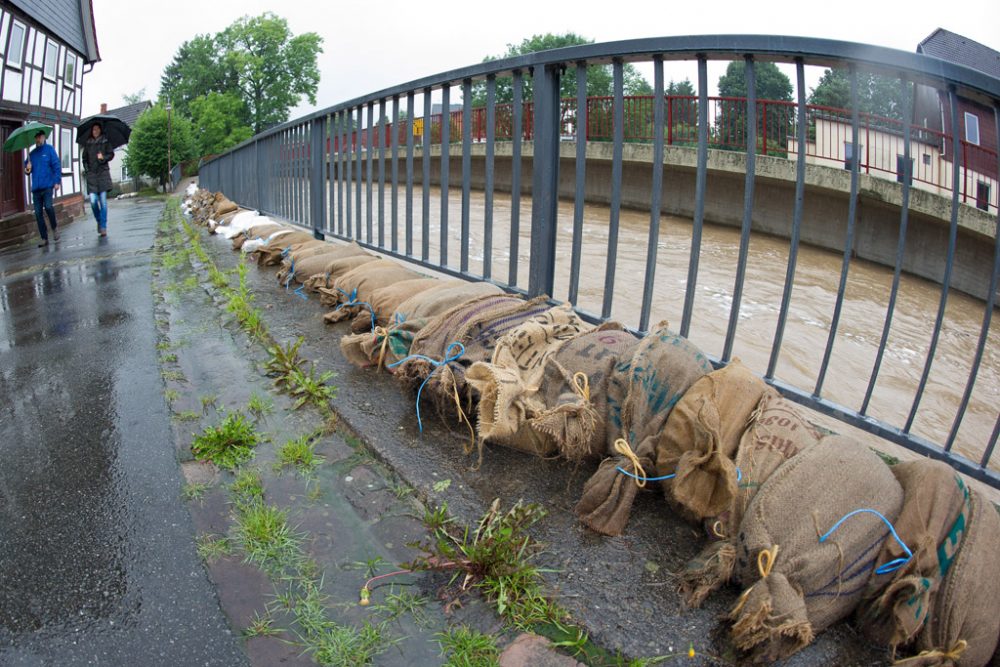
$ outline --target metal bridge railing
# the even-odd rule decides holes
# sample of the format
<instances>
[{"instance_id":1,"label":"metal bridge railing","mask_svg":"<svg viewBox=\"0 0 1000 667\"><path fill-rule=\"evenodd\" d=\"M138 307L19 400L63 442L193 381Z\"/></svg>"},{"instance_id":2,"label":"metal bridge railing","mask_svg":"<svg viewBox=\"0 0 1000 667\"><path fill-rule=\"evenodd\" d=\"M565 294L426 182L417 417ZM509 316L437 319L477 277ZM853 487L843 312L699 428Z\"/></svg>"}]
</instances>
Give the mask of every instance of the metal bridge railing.
<instances>
[{"instance_id":1,"label":"metal bridge railing","mask_svg":"<svg viewBox=\"0 0 1000 667\"><path fill-rule=\"evenodd\" d=\"M625 322L639 332L647 331L656 296L656 267L660 248L664 145L668 127L664 99L664 61L688 60L697 64L696 166L690 248L679 331L687 337L696 318L711 127L707 66L710 60L744 60L748 98L742 111L746 169L740 239L725 337L716 364L729 363L739 325L753 216L759 120L755 94L755 63L769 61L794 64L797 79L792 142L796 176L788 254L768 363L757 371L788 398L920 453L947 461L960 470L1000 488L1000 474L988 467L1000 432L995 401L991 408L995 425L975 457L959 455L953 448L987 350L1000 266L1000 248L993 227L993 260L982 321L961 400L953 408L948 435L933 442L913 432L914 421L926 396L928 377L936 360L955 263L962 176L959 169L951 169L951 205L941 289L919 382L914 385L907 418L893 424L868 413L884 363L902 275L912 177L912 146L918 138L908 122L901 125L904 177L895 264L884 321L870 324L882 334L871 373L859 382L855 407L828 399L824 390L841 321L856 229L859 195L859 160L851 160L849 202L838 285L825 346L814 351L820 367L811 386L797 386L776 377L790 311L803 221L808 125L804 67L810 65L847 68L851 81L850 148L857 157L862 145L857 72L874 72L900 78L899 103L908 118L917 83L946 93L950 133L943 142L953 165L962 164L962 140L954 136L960 98L993 110L993 124L1000 137L1000 81L983 73L923 55L853 43L779 36L701 36L645 39L572 47L484 63L428 77L339 104L262 133L201 166L201 186L222 191L240 204L314 229L317 235L356 240L362 245L451 275L494 282L510 290L578 303L582 277L595 269L582 255L588 143L576 140L572 225L557 225L561 134L566 110L558 87L564 71L576 70L575 121L586 124L590 108L585 90L588 65L610 65L612 71L610 211L606 233L587 242L606 243L600 313L589 313L592 320L610 319L616 297L624 289L642 294L636 320ZM641 278L617 275L622 197L624 126L623 63L649 61L654 71L651 180L645 270ZM510 138L502 143L496 135L497 81L503 79L511 83ZM432 138L432 122L400 124L402 119L431 119L433 98L448 110L453 88L461 88L461 122L452 126L453 113L443 113ZM472 83L486 83L485 142L473 141ZM510 159L509 206L495 198L497 147ZM474 142L484 160L483 203L472 212L472 157ZM424 147L453 141L461 144L459 182L451 182L451 151ZM522 189L531 178L530 220L521 220ZM530 175L522 167L526 123L531 125ZM461 192L461 206L451 211L450 192ZM568 286L564 293L555 293L557 264L560 268L559 284ZM568 269L556 251L568 247ZM390 124L406 132L385 132ZM471 263L472 236L477 239ZM432 171L439 183L432 189ZM530 100L524 93L530 80Z\"/></svg>"}]
</instances>

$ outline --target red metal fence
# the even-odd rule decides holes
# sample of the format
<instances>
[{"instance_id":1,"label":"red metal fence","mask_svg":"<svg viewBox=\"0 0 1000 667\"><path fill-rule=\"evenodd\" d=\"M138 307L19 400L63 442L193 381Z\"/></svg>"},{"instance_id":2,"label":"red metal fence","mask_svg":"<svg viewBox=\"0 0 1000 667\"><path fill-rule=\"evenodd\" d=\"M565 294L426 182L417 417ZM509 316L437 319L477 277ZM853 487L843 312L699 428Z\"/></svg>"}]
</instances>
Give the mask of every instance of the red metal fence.
<instances>
[{"instance_id":1,"label":"red metal fence","mask_svg":"<svg viewBox=\"0 0 1000 667\"><path fill-rule=\"evenodd\" d=\"M903 121L861 112L859 119L859 171L902 181ZM807 161L849 168L852 162L850 110L807 104ZM911 162L913 183L946 196L951 192L951 150L946 134L911 124ZM997 211L998 152L960 140L960 200L990 211ZM796 103L770 100L757 101L758 153L796 159ZM710 149L746 151L746 98L710 97L708 142ZM664 142L668 146L697 146L698 97L694 96L665 96ZM625 143L651 143L654 138L654 96L625 96L623 102ZM613 97L592 97L587 100L585 139L590 142L613 141ZM380 145L390 148L393 124L383 122L370 133L369 128L351 132L348 141L351 152ZM514 132L513 104L495 105L495 141L511 141ZM577 134L577 104L575 98L565 98L561 103L560 132L563 139L575 141ZM471 109L471 141L484 142L487 136L487 109L482 107ZM462 143L463 111L449 112L450 143ZM533 140L533 103L523 103L522 140ZM430 116L430 144L440 144L442 113ZM396 129L398 146L405 146L408 120L401 120ZM423 144L423 119L417 119L414 140L417 145ZM344 136L334 128L333 151L338 151Z\"/></svg>"}]
</instances>

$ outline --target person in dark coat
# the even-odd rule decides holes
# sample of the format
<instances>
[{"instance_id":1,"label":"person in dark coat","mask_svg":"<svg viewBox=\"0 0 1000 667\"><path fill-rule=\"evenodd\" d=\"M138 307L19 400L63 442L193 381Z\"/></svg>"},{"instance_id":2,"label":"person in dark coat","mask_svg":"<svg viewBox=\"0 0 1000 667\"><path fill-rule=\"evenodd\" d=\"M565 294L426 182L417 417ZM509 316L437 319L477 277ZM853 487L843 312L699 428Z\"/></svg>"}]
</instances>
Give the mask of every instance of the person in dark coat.
<instances>
[{"instance_id":1,"label":"person in dark coat","mask_svg":"<svg viewBox=\"0 0 1000 667\"><path fill-rule=\"evenodd\" d=\"M97 221L99 235L103 237L107 236L107 193L112 189L112 185L109 163L113 158L114 154L99 124L92 125L91 135L84 146L83 161L90 200L93 212Z\"/></svg>"},{"instance_id":2,"label":"person in dark coat","mask_svg":"<svg viewBox=\"0 0 1000 667\"><path fill-rule=\"evenodd\" d=\"M48 246L48 236L43 212L48 215L55 241L59 241L55 211L53 205L53 191L60 189L62 176L60 160L53 147L46 143L46 134L40 130L34 137L36 147L30 151L25 163L25 174L31 175L31 188L35 214L41 240L39 247Z\"/></svg>"}]
</instances>

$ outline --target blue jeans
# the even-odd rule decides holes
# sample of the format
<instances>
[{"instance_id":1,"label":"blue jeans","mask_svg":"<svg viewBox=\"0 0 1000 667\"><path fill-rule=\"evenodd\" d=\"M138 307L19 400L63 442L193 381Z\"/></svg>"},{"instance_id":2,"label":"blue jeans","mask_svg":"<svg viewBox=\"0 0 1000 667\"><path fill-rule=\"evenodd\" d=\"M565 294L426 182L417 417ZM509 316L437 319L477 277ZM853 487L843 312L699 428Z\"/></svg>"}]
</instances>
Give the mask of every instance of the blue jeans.
<instances>
[{"instance_id":1,"label":"blue jeans","mask_svg":"<svg viewBox=\"0 0 1000 667\"><path fill-rule=\"evenodd\" d=\"M105 231L107 227L107 192L91 192L89 195L93 212L98 224L99 231Z\"/></svg>"},{"instance_id":2,"label":"blue jeans","mask_svg":"<svg viewBox=\"0 0 1000 667\"><path fill-rule=\"evenodd\" d=\"M35 215L40 237L44 241L48 241L48 236L43 211L47 213L53 232L56 231L57 225L55 211L53 205L53 187L32 191Z\"/></svg>"}]
</instances>

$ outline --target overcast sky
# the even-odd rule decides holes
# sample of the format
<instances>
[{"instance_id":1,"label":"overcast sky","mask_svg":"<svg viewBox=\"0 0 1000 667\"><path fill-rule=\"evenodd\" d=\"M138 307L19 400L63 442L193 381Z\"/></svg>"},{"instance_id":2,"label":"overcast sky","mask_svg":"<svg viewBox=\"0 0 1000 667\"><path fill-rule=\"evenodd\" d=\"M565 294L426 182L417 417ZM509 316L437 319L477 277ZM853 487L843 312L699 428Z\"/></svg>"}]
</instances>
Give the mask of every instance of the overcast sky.
<instances>
[{"instance_id":1,"label":"overcast sky","mask_svg":"<svg viewBox=\"0 0 1000 667\"><path fill-rule=\"evenodd\" d=\"M271 11L287 19L294 34L313 31L322 35L324 52L319 57L321 77L316 106L304 102L292 112L292 117L412 80L480 62L488 55L501 56L509 45L535 34L573 32L598 42L645 37L708 34L766 34L829 38L877 45L913 52L920 41L940 26L1000 51L1000 0L967 0L956 5L942 2L930 5L896 0L842 0L838 2L756 2L717 0L683 3L664 0L611 2L556 2L513 0L467 4L448 4L386 0L369 3L238 0L174 0L160 3L147 0L93 0L101 60L84 79L84 117L97 112L102 101L112 108L123 105L122 96L144 89L148 100L157 98L161 73L182 43L198 34L217 33L241 16ZM713 86L720 70L710 70Z\"/></svg>"}]
</instances>

